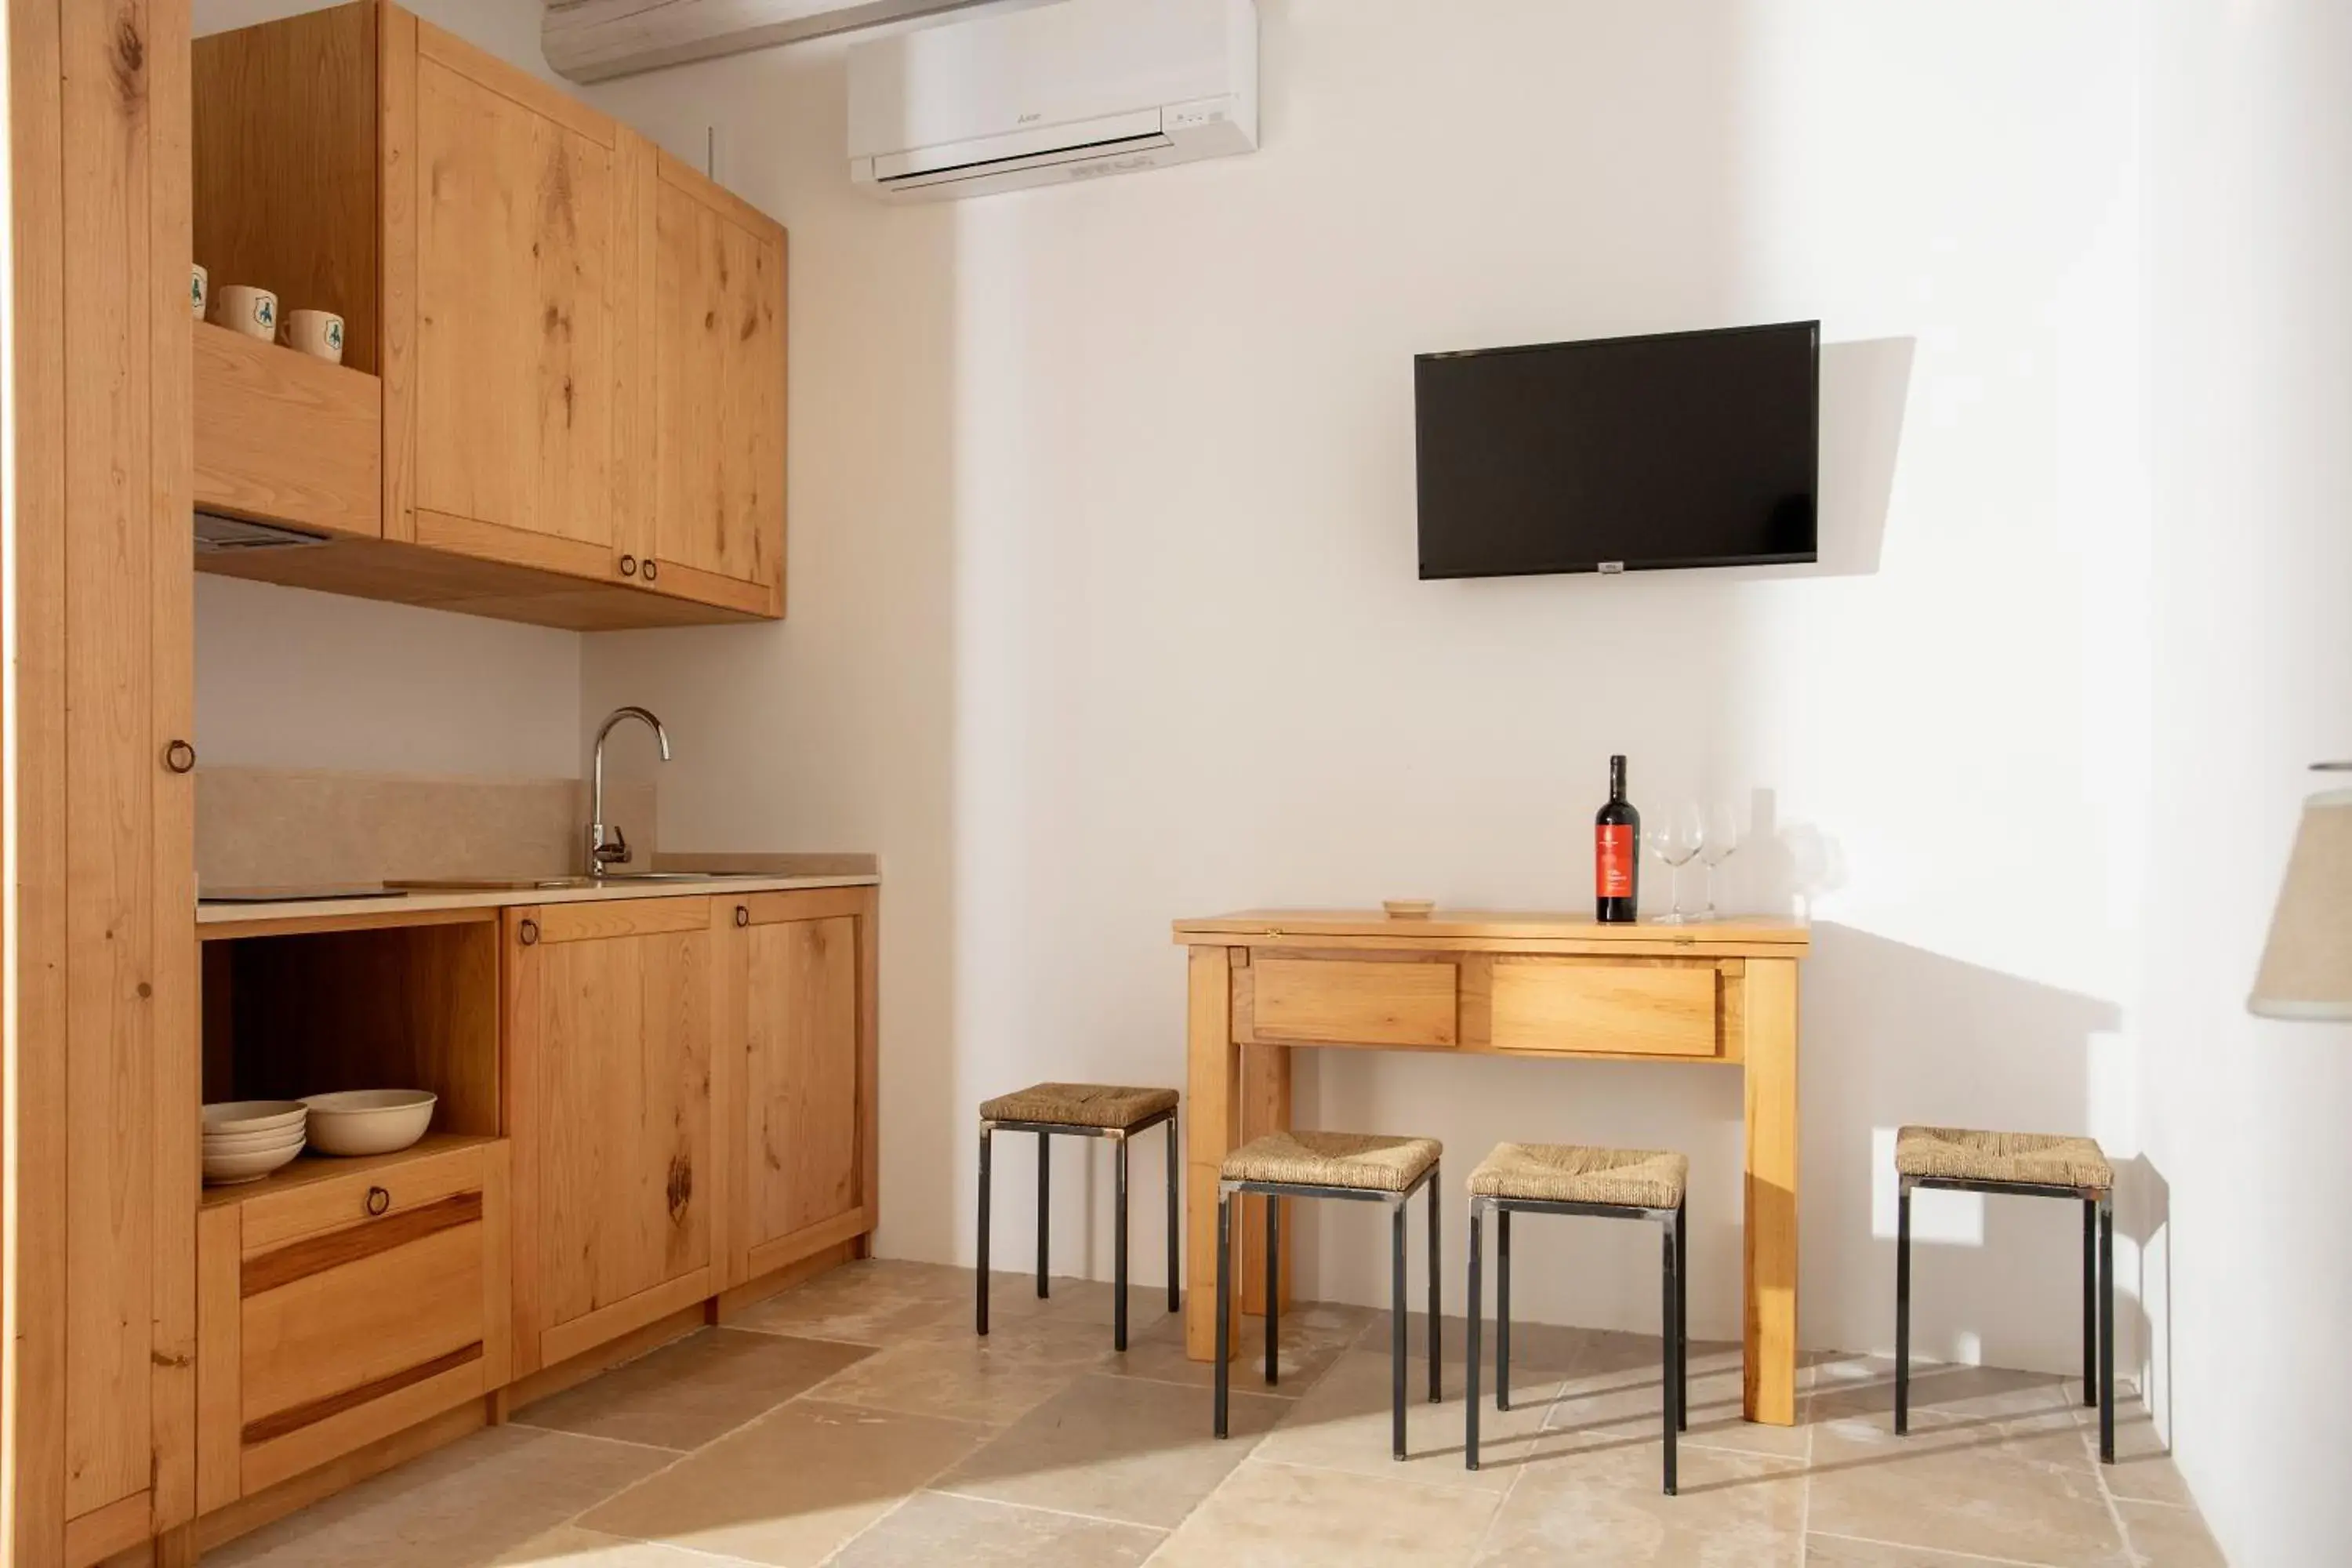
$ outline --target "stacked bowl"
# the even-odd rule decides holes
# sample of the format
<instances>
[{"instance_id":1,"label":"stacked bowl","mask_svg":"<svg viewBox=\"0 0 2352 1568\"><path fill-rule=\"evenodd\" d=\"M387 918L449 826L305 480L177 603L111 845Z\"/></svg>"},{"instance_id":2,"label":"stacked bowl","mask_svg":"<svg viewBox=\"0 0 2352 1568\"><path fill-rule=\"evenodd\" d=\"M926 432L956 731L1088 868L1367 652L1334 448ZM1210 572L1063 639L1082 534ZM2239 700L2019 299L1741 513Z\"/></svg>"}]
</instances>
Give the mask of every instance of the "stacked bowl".
<instances>
[{"instance_id":1,"label":"stacked bowl","mask_svg":"<svg viewBox=\"0 0 2352 1568\"><path fill-rule=\"evenodd\" d=\"M246 1100L209 1104L203 1107L203 1176L207 1184L222 1185L258 1180L289 1163L301 1153L306 1142L308 1108L299 1101Z\"/></svg>"}]
</instances>

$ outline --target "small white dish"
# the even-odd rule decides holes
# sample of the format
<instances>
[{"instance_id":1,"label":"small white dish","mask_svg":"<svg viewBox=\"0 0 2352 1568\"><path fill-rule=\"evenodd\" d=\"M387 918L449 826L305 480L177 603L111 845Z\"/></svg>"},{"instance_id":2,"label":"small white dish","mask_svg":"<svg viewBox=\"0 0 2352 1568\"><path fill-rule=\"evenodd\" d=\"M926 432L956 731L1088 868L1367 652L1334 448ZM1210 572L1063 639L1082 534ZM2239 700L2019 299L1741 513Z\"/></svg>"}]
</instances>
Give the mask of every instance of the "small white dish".
<instances>
[{"instance_id":1,"label":"small white dish","mask_svg":"<svg viewBox=\"0 0 2352 1568\"><path fill-rule=\"evenodd\" d=\"M259 1150L298 1150L308 1139L308 1129L290 1126L278 1133L231 1133L224 1138L205 1138L205 1154L252 1154Z\"/></svg>"},{"instance_id":2,"label":"small white dish","mask_svg":"<svg viewBox=\"0 0 2352 1568\"><path fill-rule=\"evenodd\" d=\"M203 1107L204 1130L207 1135L246 1133L302 1126L308 1115L308 1107L299 1100L245 1100L208 1104Z\"/></svg>"},{"instance_id":3,"label":"small white dish","mask_svg":"<svg viewBox=\"0 0 2352 1568\"><path fill-rule=\"evenodd\" d=\"M205 1154L257 1151L289 1145L299 1147L306 1141L307 1128L299 1126L254 1133L221 1134L205 1134L202 1142L202 1150Z\"/></svg>"},{"instance_id":4,"label":"small white dish","mask_svg":"<svg viewBox=\"0 0 2352 1568\"><path fill-rule=\"evenodd\" d=\"M373 1089L346 1091L306 1097L303 1102L310 1113L307 1124L309 1142L318 1152L346 1157L389 1153L415 1144L429 1128L437 1096L427 1091L409 1089Z\"/></svg>"},{"instance_id":5,"label":"small white dish","mask_svg":"<svg viewBox=\"0 0 2352 1568\"><path fill-rule=\"evenodd\" d=\"M203 1161L203 1173L205 1184L215 1185L235 1184L259 1180L293 1161L300 1152L300 1144L276 1149L205 1154Z\"/></svg>"}]
</instances>

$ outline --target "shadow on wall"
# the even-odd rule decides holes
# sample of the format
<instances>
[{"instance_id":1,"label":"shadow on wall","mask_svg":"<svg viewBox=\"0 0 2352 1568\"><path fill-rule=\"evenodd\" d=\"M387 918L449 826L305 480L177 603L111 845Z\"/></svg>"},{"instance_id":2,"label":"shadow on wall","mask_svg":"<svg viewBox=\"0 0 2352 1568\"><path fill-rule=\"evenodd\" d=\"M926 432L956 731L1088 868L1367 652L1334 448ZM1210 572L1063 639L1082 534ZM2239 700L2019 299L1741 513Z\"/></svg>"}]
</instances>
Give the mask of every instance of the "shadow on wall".
<instances>
[{"instance_id":1,"label":"shadow on wall","mask_svg":"<svg viewBox=\"0 0 2352 1568\"><path fill-rule=\"evenodd\" d=\"M1883 1300L1883 1330L1870 1344L1837 1348L1886 1352L1892 1346L1896 1194L1892 1149L1896 1128L1911 1122L2028 1131L2085 1131L2091 1037L2120 1027L2116 1005L1967 963L1830 921L1814 925L1812 960L1806 967L1801 1111L1806 1139L1801 1217L1807 1294ZM2081 1213L2073 1204L1928 1190L1915 1197L1913 1331L1916 1357L2065 1372L2080 1367ZM2119 1300L2119 1373L2137 1364L2133 1302ZM2119 1211L2118 1232L2131 1233L2134 1209Z\"/></svg>"},{"instance_id":2,"label":"shadow on wall","mask_svg":"<svg viewBox=\"0 0 2352 1568\"><path fill-rule=\"evenodd\" d=\"M1822 348L1820 369L1819 500L1820 532L1817 563L1800 575L1868 575L1879 569L1917 341L1904 337L1826 344Z\"/></svg>"}]
</instances>

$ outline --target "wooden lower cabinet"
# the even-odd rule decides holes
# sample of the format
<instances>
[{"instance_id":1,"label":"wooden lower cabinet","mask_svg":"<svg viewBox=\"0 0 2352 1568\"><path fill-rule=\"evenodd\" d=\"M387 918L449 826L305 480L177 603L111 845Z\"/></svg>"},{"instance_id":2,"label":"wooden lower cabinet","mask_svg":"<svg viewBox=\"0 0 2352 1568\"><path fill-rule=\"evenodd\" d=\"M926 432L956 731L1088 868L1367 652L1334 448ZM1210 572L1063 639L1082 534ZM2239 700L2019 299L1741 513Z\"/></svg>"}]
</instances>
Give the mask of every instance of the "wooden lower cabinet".
<instances>
[{"instance_id":1,"label":"wooden lower cabinet","mask_svg":"<svg viewBox=\"0 0 2352 1568\"><path fill-rule=\"evenodd\" d=\"M877 895L871 887L749 895L734 900L732 1026L742 1066L738 1075L740 1127L728 1284L739 1284L873 1230L876 1210L877 1146L875 1135Z\"/></svg>"},{"instance_id":2,"label":"wooden lower cabinet","mask_svg":"<svg viewBox=\"0 0 2352 1568\"><path fill-rule=\"evenodd\" d=\"M716 1260L727 1194L727 1121L713 1115L733 1058L715 1048L726 1006L721 920L732 915L706 896L561 904L510 910L505 915L506 1124L517 1145L516 1373L532 1373L717 1293L723 1284Z\"/></svg>"},{"instance_id":3,"label":"wooden lower cabinet","mask_svg":"<svg viewBox=\"0 0 2352 1568\"><path fill-rule=\"evenodd\" d=\"M501 1139L436 1138L403 1154L365 1161L304 1163L310 1176L274 1180L248 1199L231 1187L212 1192L198 1215L197 1506L209 1513L498 1389L509 1379L509 1144Z\"/></svg>"}]
</instances>

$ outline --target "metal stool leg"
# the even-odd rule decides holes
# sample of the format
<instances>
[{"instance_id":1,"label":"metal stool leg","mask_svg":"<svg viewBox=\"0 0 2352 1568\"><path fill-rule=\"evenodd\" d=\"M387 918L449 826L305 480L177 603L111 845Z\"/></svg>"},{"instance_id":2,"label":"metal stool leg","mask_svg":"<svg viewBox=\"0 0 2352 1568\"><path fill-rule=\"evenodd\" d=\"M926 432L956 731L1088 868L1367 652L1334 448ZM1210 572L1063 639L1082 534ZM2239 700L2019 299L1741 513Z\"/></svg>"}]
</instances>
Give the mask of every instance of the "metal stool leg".
<instances>
[{"instance_id":1,"label":"metal stool leg","mask_svg":"<svg viewBox=\"0 0 2352 1568\"><path fill-rule=\"evenodd\" d=\"M1179 1196L1181 1162L1176 1113L1171 1112L1167 1121L1167 1156L1166 1186L1167 1218L1166 1237L1167 1262L1166 1285L1169 1312L1174 1314L1181 1310L1180 1279L1181 1233L1179 1216Z\"/></svg>"},{"instance_id":2,"label":"metal stool leg","mask_svg":"<svg viewBox=\"0 0 2352 1568\"><path fill-rule=\"evenodd\" d=\"M2098 1274L2096 1257L2097 1202L2090 1198L2083 1201L2082 1304L2082 1336L2084 1379L2084 1405L2095 1407L2100 1402L2096 1373L2098 1334L2096 1310Z\"/></svg>"},{"instance_id":3,"label":"metal stool leg","mask_svg":"<svg viewBox=\"0 0 2352 1568\"><path fill-rule=\"evenodd\" d=\"M1497 1270L1496 1374L1496 1401L1498 1411L1510 1409L1510 1246L1512 1212L1507 1206L1496 1205Z\"/></svg>"},{"instance_id":4,"label":"metal stool leg","mask_svg":"<svg viewBox=\"0 0 2352 1568\"><path fill-rule=\"evenodd\" d=\"M1115 1140L1115 1176L1116 1196L1114 1274L1116 1297L1114 1310L1114 1347L1117 1352L1125 1352L1128 1344L1129 1184L1129 1144L1123 1135Z\"/></svg>"},{"instance_id":5,"label":"metal stool leg","mask_svg":"<svg viewBox=\"0 0 2352 1568\"><path fill-rule=\"evenodd\" d=\"M1680 1331L1677 1259L1677 1219L1670 1213L1663 1224L1662 1379L1664 1440L1664 1489L1666 1496L1676 1495L1676 1438L1679 1422L1679 1402L1675 1373L1675 1348Z\"/></svg>"},{"instance_id":6,"label":"metal stool leg","mask_svg":"<svg viewBox=\"0 0 2352 1568\"><path fill-rule=\"evenodd\" d=\"M1220 1193L1217 1215L1216 1330L1213 1377L1213 1436L1221 1439L1228 1436L1229 1361L1231 1340L1231 1194Z\"/></svg>"},{"instance_id":7,"label":"metal stool leg","mask_svg":"<svg viewBox=\"0 0 2352 1568\"><path fill-rule=\"evenodd\" d=\"M1472 1198L1468 1213L1468 1238L1465 1468L1472 1471L1479 1468L1479 1391L1483 1308L1482 1256L1483 1251L1482 1219L1477 1199Z\"/></svg>"},{"instance_id":8,"label":"metal stool leg","mask_svg":"<svg viewBox=\"0 0 2352 1568\"><path fill-rule=\"evenodd\" d=\"M984 1337L989 1331L990 1256L992 1128L983 1123L980 1132L978 1214L976 1317L978 1335Z\"/></svg>"},{"instance_id":9,"label":"metal stool leg","mask_svg":"<svg viewBox=\"0 0 2352 1568\"><path fill-rule=\"evenodd\" d=\"M2114 1324L2115 1286L2113 1258L2113 1203L2111 1191L2098 1199L2100 1298L2100 1456L2103 1465L2115 1463L2115 1374Z\"/></svg>"},{"instance_id":10,"label":"metal stool leg","mask_svg":"<svg viewBox=\"0 0 2352 1568\"><path fill-rule=\"evenodd\" d=\"M1431 1404L1442 1402L1442 1331L1440 1180L1433 1170L1428 1184L1427 1244L1428 1397Z\"/></svg>"},{"instance_id":11,"label":"metal stool leg","mask_svg":"<svg viewBox=\"0 0 2352 1568\"><path fill-rule=\"evenodd\" d=\"M1051 1149L1050 1135L1042 1131L1037 1134L1038 1144L1036 1295L1042 1300L1048 1297L1048 1263L1050 1224L1050 1194Z\"/></svg>"},{"instance_id":12,"label":"metal stool leg","mask_svg":"<svg viewBox=\"0 0 2352 1568\"><path fill-rule=\"evenodd\" d=\"M1278 1340L1279 1300L1278 1279L1280 1199L1269 1196L1263 1200L1265 1205L1265 1308L1264 1318L1264 1380L1268 1386L1278 1385Z\"/></svg>"},{"instance_id":13,"label":"metal stool leg","mask_svg":"<svg viewBox=\"0 0 2352 1568\"><path fill-rule=\"evenodd\" d=\"M1399 1460L1405 1459L1407 1452L1405 1403L1407 1367L1406 1226L1405 1204L1401 1200L1391 1203L1392 1257L1391 1280L1392 1428L1392 1456Z\"/></svg>"},{"instance_id":14,"label":"metal stool leg","mask_svg":"<svg viewBox=\"0 0 2352 1568\"><path fill-rule=\"evenodd\" d=\"M1895 1407L1895 1431L1899 1436L1907 1432L1909 1377L1912 1188L1907 1181L1902 1181L1898 1199L1898 1212Z\"/></svg>"},{"instance_id":15,"label":"metal stool leg","mask_svg":"<svg viewBox=\"0 0 2352 1568\"><path fill-rule=\"evenodd\" d=\"M1689 1232L1686 1204L1676 1211L1675 1229L1676 1251L1675 1264L1677 1285L1675 1376L1678 1430L1688 1430L1688 1388L1687 1371L1689 1271L1688 1267L1688 1247Z\"/></svg>"}]
</instances>

